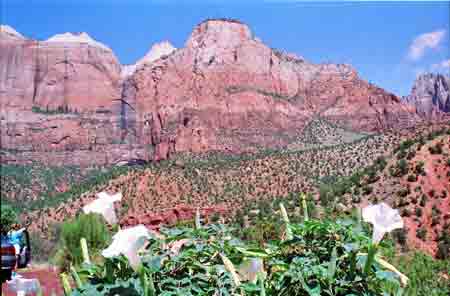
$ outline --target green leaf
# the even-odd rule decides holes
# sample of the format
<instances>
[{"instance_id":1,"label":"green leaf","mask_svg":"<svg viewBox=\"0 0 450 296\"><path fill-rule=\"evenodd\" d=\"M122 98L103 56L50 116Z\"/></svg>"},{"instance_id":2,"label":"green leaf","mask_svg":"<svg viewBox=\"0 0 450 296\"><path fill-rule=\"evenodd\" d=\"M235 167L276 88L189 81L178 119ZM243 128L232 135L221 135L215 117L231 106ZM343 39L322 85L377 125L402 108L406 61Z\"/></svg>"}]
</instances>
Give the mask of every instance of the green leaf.
<instances>
[{"instance_id":1,"label":"green leaf","mask_svg":"<svg viewBox=\"0 0 450 296\"><path fill-rule=\"evenodd\" d=\"M270 255L265 251L267 250L259 249L250 249L252 248L247 249L243 247L234 247L235 249L246 256L251 257L255 257L266 258Z\"/></svg>"}]
</instances>

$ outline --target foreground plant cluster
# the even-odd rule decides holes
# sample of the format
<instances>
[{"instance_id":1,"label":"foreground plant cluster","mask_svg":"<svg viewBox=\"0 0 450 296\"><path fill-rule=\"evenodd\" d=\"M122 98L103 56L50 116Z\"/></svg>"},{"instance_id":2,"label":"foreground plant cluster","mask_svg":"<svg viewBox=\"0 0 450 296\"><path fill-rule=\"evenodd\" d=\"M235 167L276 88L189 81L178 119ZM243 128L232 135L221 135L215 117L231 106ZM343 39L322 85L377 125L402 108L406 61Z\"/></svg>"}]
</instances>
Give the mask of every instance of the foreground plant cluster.
<instances>
[{"instance_id":1,"label":"foreground plant cluster","mask_svg":"<svg viewBox=\"0 0 450 296\"><path fill-rule=\"evenodd\" d=\"M290 223L285 210L281 206L281 212L285 226L280 238L266 242L262 247L259 242L239 240L239 230L222 224L216 224L201 226L197 218L195 227L184 227L161 230L159 234L151 235L138 264L122 255L108 258L101 264L84 263L78 272L72 268L71 276L76 284L76 290L69 291L67 275L62 276L67 295L316 295L401 295L407 279L375 254L376 244L364 233L361 222L352 220L324 221L307 219L300 223Z\"/></svg>"}]
</instances>

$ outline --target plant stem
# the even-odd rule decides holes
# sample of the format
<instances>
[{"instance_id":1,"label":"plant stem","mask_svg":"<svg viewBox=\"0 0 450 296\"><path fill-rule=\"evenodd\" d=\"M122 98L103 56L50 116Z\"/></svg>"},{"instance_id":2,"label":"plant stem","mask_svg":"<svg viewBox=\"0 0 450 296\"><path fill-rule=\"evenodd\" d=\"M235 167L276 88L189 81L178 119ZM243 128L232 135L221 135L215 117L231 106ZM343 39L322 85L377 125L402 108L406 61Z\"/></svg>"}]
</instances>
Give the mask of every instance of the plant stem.
<instances>
[{"instance_id":1,"label":"plant stem","mask_svg":"<svg viewBox=\"0 0 450 296\"><path fill-rule=\"evenodd\" d=\"M65 296L69 296L71 293L72 292L71 287L69 282L68 277L66 273L61 273L60 275L61 281L63 288Z\"/></svg>"},{"instance_id":2,"label":"plant stem","mask_svg":"<svg viewBox=\"0 0 450 296\"><path fill-rule=\"evenodd\" d=\"M368 275L369 272L372 265L374 261L377 250L377 244L370 244L368 250L367 259L364 268L364 274L367 275Z\"/></svg>"},{"instance_id":3,"label":"plant stem","mask_svg":"<svg viewBox=\"0 0 450 296\"><path fill-rule=\"evenodd\" d=\"M283 221L284 221L286 229L286 240L291 240L293 239L293 235L291 227L290 228L290 223L288 215L286 210L283 204L281 202L280 204L280 209Z\"/></svg>"},{"instance_id":4,"label":"plant stem","mask_svg":"<svg viewBox=\"0 0 450 296\"><path fill-rule=\"evenodd\" d=\"M71 264L70 269L71 273L77 287L79 290L82 286L82 282L77 272L73 266Z\"/></svg>"},{"instance_id":5,"label":"plant stem","mask_svg":"<svg viewBox=\"0 0 450 296\"><path fill-rule=\"evenodd\" d=\"M304 213L304 221L308 221L309 219L308 208L307 210L306 195L303 193L300 194L303 209Z\"/></svg>"},{"instance_id":6,"label":"plant stem","mask_svg":"<svg viewBox=\"0 0 450 296\"><path fill-rule=\"evenodd\" d=\"M80 241L81 248L82 250L83 262L89 264L91 263L89 256L89 253L86 239L85 238L81 238Z\"/></svg>"}]
</instances>

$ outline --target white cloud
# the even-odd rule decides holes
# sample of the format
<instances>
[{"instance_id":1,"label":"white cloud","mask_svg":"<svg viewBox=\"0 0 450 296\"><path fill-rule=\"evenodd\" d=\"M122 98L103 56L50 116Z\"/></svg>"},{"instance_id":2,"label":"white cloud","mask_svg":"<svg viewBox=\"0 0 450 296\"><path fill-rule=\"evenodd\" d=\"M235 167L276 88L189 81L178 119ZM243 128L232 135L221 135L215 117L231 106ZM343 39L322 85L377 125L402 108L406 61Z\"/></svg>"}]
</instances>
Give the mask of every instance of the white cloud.
<instances>
[{"instance_id":1,"label":"white cloud","mask_svg":"<svg viewBox=\"0 0 450 296\"><path fill-rule=\"evenodd\" d=\"M450 71L450 58L449 60L445 60L441 62L436 64L432 64L430 68L431 71L433 72Z\"/></svg>"},{"instance_id":2,"label":"white cloud","mask_svg":"<svg viewBox=\"0 0 450 296\"><path fill-rule=\"evenodd\" d=\"M422 34L415 38L409 48L408 57L411 60L416 61L420 59L424 55L426 50L430 49L434 49L438 47L443 39L446 32L445 30L440 30L436 31Z\"/></svg>"}]
</instances>

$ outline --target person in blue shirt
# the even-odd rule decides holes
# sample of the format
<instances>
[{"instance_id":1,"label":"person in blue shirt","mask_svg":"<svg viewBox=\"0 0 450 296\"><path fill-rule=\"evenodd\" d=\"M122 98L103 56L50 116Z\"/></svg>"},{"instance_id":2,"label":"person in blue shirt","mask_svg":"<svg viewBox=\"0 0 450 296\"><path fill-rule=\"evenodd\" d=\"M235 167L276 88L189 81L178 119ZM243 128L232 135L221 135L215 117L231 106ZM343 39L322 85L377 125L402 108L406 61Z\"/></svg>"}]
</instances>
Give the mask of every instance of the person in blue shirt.
<instances>
[{"instance_id":1,"label":"person in blue shirt","mask_svg":"<svg viewBox=\"0 0 450 296\"><path fill-rule=\"evenodd\" d=\"M24 243L24 240L23 233L25 229L26 228L22 228L18 230L12 230L8 232L7 236L10 243L13 244L16 250L16 255L18 255L20 253L21 247Z\"/></svg>"},{"instance_id":2,"label":"person in blue shirt","mask_svg":"<svg viewBox=\"0 0 450 296\"><path fill-rule=\"evenodd\" d=\"M18 230L11 230L8 232L3 231L2 229L0 237L2 245L3 244L11 244L13 245L15 249L16 259L16 269L17 267L19 255L21 251L21 248L24 244L24 235L23 235L25 228L22 228ZM17 275L15 271L13 271L12 276L13 278Z\"/></svg>"}]
</instances>

